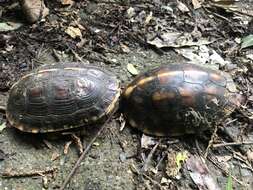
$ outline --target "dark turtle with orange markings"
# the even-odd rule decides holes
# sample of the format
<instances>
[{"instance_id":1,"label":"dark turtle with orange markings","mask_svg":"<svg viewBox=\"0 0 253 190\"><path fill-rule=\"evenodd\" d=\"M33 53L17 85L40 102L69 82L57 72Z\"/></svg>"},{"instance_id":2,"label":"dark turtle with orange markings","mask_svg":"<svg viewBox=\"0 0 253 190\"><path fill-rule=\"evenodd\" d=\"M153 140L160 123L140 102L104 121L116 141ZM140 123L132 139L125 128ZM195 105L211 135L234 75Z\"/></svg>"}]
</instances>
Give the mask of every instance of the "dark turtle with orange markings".
<instances>
[{"instance_id":1,"label":"dark turtle with orange markings","mask_svg":"<svg viewBox=\"0 0 253 190\"><path fill-rule=\"evenodd\" d=\"M38 133L42 133L60 131L96 123L102 122L117 108L117 104L120 93L120 84L116 77L111 73L103 69L97 67L84 65L79 63L70 63L60 64L60 63L41 67L31 73L26 75L13 85L10 91L7 106L7 117L11 125L25 132Z\"/></svg>"},{"instance_id":2,"label":"dark turtle with orange markings","mask_svg":"<svg viewBox=\"0 0 253 190\"><path fill-rule=\"evenodd\" d=\"M241 98L232 79L228 74L191 64L174 64L160 67L142 74L135 79L124 91L122 97L122 104L124 113L130 125L139 129L145 133L157 136L176 136L186 134L198 133L211 127L229 114L240 105Z\"/></svg>"}]
</instances>

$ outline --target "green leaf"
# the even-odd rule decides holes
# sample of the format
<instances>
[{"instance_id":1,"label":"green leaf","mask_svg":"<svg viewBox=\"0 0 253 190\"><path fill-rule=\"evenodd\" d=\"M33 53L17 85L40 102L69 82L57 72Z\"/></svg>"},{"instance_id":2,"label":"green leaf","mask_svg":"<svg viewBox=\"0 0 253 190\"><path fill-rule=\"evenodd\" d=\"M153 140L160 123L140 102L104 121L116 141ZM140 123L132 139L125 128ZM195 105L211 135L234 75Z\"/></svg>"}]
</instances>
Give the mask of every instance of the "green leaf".
<instances>
[{"instance_id":1,"label":"green leaf","mask_svg":"<svg viewBox=\"0 0 253 190\"><path fill-rule=\"evenodd\" d=\"M247 36L242 39L241 49L246 48L252 46L253 46L253 34L251 34Z\"/></svg>"},{"instance_id":2,"label":"green leaf","mask_svg":"<svg viewBox=\"0 0 253 190\"><path fill-rule=\"evenodd\" d=\"M187 151L182 151L184 152L179 152L176 156L176 162L178 171L180 168L181 170L182 165L181 164L182 162L186 162L185 161L188 157L187 153L188 155Z\"/></svg>"},{"instance_id":3,"label":"green leaf","mask_svg":"<svg viewBox=\"0 0 253 190\"><path fill-rule=\"evenodd\" d=\"M232 176L230 171L228 178L227 179L226 190L233 190L232 180Z\"/></svg>"},{"instance_id":4,"label":"green leaf","mask_svg":"<svg viewBox=\"0 0 253 190\"><path fill-rule=\"evenodd\" d=\"M2 122L4 123L0 124L0 134L5 127L6 129L6 122Z\"/></svg>"},{"instance_id":5,"label":"green leaf","mask_svg":"<svg viewBox=\"0 0 253 190\"><path fill-rule=\"evenodd\" d=\"M139 73L139 71L135 68L133 64L127 64L127 70L133 75L138 75Z\"/></svg>"}]
</instances>

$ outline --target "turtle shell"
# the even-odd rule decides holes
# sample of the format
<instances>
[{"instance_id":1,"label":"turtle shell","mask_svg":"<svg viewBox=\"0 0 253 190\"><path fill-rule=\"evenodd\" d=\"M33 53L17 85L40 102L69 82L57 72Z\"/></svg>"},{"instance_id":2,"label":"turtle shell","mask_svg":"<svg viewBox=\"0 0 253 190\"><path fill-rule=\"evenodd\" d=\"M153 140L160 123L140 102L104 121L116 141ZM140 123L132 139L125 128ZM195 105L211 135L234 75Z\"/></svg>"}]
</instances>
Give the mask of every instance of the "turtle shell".
<instances>
[{"instance_id":1,"label":"turtle shell","mask_svg":"<svg viewBox=\"0 0 253 190\"><path fill-rule=\"evenodd\" d=\"M102 122L110 115L117 106L118 99L120 94L120 84L115 75L103 69L93 66L84 65L79 63L67 63L59 64L46 65L39 68L33 72L24 76L17 82L13 85L10 91L7 106L7 117L11 125L24 132L41 133L59 131L65 130L91 124Z\"/></svg>"},{"instance_id":2,"label":"turtle shell","mask_svg":"<svg viewBox=\"0 0 253 190\"><path fill-rule=\"evenodd\" d=\"M193 64L174 64L163 66L146 72L140 75L132 82L128 86L124 91L122 95L122 105L123 111L130 125L139 129L145 133L157 136L176 136L185 134L198 133L211 127L233 111L236 107L240 105L241 97L237 92L235 84L229 75L223 72L215 71L205 67L201 67Z\"/></svg>"}]
</instances>

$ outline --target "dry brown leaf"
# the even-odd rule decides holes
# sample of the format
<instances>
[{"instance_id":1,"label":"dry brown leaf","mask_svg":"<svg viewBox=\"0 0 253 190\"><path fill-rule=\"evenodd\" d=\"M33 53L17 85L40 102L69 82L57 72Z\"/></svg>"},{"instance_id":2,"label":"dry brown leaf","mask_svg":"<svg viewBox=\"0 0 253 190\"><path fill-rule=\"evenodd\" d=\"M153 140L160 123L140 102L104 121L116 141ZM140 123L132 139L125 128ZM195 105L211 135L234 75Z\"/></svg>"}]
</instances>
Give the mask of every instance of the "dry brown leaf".
<instances>
[{"instance_id":1,"label":"dry brown leaf","mask_svg":"<svg viewBox=\"0 0 253 190\"><path fill-rule=\"evenodd\" d=\"M186 165L191 177L194 182L198 187L201 190L219 190L221 189L218 185L217 183L210 174L210 172L207 167L208 166L204 163L204 159L201 157L192 155L186 162Z\"/></svg>"},{"instance_id":2,"label":"dry brown leaf","mask_svg":"<svg viewBox=\"0 0 253 190\"><path fill-rule=\"evenodd\" d=\"M150 24L148 23L152 20L153 16L153 13L151 11L150 13L146 18L144 23L145 25Z\"/></svg>"},{"instance_id":3,"label":"dry brown leaf","mask_svg":"<svg viewBox=\"0 0 253 190\"><path fill-rule=\"evenodd\" d=\"M80 37L82 37L82 34L80 29L76 27L69 26L65 31L68 35L75 39L75 38Z\"/></svg>"},{"instance_id":4,"label":"dry brown leaf","mask_svg":"<svg viewBox=\"0 0 253 190\"><path fill-rule=\"evenodd\" d=\"M55 152L52 153L51 160L53 161L57 160L60 156L60 154L59 153L55 151Z\"/></svg>"},{"instance_id":5,"label":"dry brown leaf","mask_svg":"<svg viewBox=\"0 0 253 190\"><path fill-rule=\"evenodd\" d=\"M71 0L61 0L61 4L64 5L73 5L74 2Z\"/></svg>"},{"instance_id":6,"label":"dry brown leaf","mask_svg":"<svg viewBox=\"0 0 253 190\"><path fill-rule=\"evenodd\" d=\"M190 11L188 7L184 4L182 2L178 1L177 7L180 11L184 13L185 12L189 12Z\"/></svg>"},{"instance_id":7,"label":"dry brown leaf","mask_svg":"<svg viewBox=\"0 0 253 190\"><path fill-rule=\"evenodd\" d=\"M196 9L200 8L203 2L203 0L192 0L192 2L194 9Z\"/></svg>"},{"instance_id":8,"label":"dry brown leaf","mask_svg":"<svg viewBox=\"0 0 253 190\"><path fill-rule=\"evenodd\" d=\"M135 67L133 64L127 64L127 68L128 72L135 76L136 75L140 74L139 73L139 72Z\"/></svg>"}]
</instances>

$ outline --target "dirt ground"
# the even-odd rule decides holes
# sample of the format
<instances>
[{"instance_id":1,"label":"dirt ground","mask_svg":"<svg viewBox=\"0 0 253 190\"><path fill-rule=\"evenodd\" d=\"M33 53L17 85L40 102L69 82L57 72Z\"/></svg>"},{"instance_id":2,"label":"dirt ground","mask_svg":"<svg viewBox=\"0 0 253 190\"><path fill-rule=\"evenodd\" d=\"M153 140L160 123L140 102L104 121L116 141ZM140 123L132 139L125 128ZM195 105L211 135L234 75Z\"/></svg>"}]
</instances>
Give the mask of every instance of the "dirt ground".
<instances>
[{"instance_id":1,"label":"dirt ground","mask_svg":"<svg viewBox=\"0 0 253 190\"><path fill-rule=\"evenodd\" d=\"M141 72L164 64L190 62L207 65L230 73L239 89L245 97L245 103L241 108L236 110L220 124L222 126L215 135L208 133L202 136L190 136L175 138L166 138L158 139L145 136L140 132L132 128L127 124L121 131L120 113L116 113L112 120L106 124L106 128L98 138L65 189L95 190L118 189L226 189L230 175L234 189L253 190L253 145L252 121L253 117L253 53L250 47L241 49L241 39L248 35L253 34L253 2L249 0L235 4L230 1L226 5L222 3L214 4L210 1L176 1L115 1L44 1L50 11L48 16L33 24L29 24L18 3L13 1L0 1L0 76L0 189L7 190L52 189L59 189L63 182L75 163L79 156L76 146L72 143L67 154L64 153L64 145L71 140L66 138L52 140L40 135L24 134L11 127L6 120L5 113L8 91L14 82L27 73L41 65L57 62L76 61L100 66L112 71L122 81L122 90L134 77L136 72ZM195 155L194 159L202 172L196 171L202 180L197 181L183 158L184 166L180 167L176 164L177 154L187 152L188 157ZM91 140L96 130L88 128L82 139L85 146ZM15 30L3 31L1 24L11 22L22 25ZM205 164L198 160L197 156L205 159ZM232 147L229 142L238 143ZM172 39L177 36L178 41ZM233 5L233 9L228 6Z\"/></svg>"}]
</instances>

